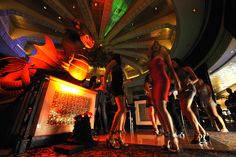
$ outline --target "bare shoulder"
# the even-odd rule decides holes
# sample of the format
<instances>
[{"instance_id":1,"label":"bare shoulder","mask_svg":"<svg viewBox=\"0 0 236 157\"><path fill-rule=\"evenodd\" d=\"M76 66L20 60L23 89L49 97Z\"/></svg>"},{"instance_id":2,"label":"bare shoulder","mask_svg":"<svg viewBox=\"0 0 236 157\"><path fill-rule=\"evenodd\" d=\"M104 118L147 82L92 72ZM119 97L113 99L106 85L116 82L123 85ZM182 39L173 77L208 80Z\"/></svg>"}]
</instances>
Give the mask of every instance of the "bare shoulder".
<instances>
[{"instance_id":1,"label":"bare shoulder","mask_svg":"<svg viewBox=\"0 0 236 157\"><path fill-rule=\"evenodd\" d=\"M107 73L108 72L118 63L114 60L112 60L107 64L106 69Z\"/></svg>"},{"instance_id":2,"label":"bare shoulder","mask_svg":"<svg viewBox=\"0 0 236 157\"><path fill-rule=\"evenodd\" d=\"M190 66L186 66L185 65L184 70L191 72L193 72L193 70Z\"/></svg>"},{"instance_id":3,"label":"bare shoulder","mask_svg":"<svg viewBox=\"0 0 236 157\"><path fill-rule=\"evenodd\" d=\"M107 67L112 67L116 65L116 63L117 65L116 60L112 60L108 63Z\"/></svg>"}]
</instances>

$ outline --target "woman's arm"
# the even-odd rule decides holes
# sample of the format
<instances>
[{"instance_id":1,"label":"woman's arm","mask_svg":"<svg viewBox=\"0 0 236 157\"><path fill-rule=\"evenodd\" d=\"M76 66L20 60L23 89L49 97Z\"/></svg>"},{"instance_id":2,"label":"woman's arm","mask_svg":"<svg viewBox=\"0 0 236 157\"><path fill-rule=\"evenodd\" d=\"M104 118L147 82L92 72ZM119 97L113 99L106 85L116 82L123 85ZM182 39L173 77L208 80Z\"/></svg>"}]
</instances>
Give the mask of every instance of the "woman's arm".
<instances>
[{"instance_id":1,"label":"woman's arm","mask_svg":"<svg viewBox=\"0 0 236 157\"><path fill-rule=\"evenodd\" d=\"M165 51L162 53L164 54L164 58L170 70L170 72L171 72L173 77L174 77L178 92L179 91L181 90L181 84L179 79L172 65L171 59L170 56L166 50L165 49L161 51Z\"/></svg>"},{"instance_id":2,"label":"woman's arm","mask_svg":"<svg viewBox=\"0 0 236 157\"><path fill-rule=\"evenodd\" d=\"M114 59L110 61L106 67L106 70L104 75L104 79L102 83L102 87L104 91L106 89L107 79L108 75L113 67L117 64L115 60Z\"/></svg>"}]
</instances>

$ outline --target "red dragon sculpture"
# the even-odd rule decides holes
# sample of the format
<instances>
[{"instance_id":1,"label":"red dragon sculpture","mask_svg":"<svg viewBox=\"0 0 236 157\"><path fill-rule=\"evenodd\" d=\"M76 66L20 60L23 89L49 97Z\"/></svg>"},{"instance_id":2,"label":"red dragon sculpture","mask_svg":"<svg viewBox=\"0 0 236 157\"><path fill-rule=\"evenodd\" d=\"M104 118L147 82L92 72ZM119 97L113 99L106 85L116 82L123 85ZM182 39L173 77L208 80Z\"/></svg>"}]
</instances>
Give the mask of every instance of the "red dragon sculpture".
<instances>
[{"instance_id":1,"label":"red dragon sculpture","mask_svg":"<svg viewBox=\"0 0 236 157\"><path fill-rule=\"evenodd\" d=\"M24 59L16 57L7 57L0 59L0 97L13 96L19 95L27 85L29 85L32 77L36 74L37 70L40 69L48 71L59 70L63 70L68 71L71 63L74 58L75 54L75 50L78 50L79 48L74 41L67 36L64 37L62 44L65 50L57 50L54 45L53 41L49 37L45 36L45 43L43 46L35 45L34 46L36 49L36 56L29 56L30 60L28 62ZM85 34L80 34L79 37L80 40L83 45L88 48L92 48L94 45L94 41L89 35ZM87 70L89 69L84 69Z\"/></svg>"}]
</instances>

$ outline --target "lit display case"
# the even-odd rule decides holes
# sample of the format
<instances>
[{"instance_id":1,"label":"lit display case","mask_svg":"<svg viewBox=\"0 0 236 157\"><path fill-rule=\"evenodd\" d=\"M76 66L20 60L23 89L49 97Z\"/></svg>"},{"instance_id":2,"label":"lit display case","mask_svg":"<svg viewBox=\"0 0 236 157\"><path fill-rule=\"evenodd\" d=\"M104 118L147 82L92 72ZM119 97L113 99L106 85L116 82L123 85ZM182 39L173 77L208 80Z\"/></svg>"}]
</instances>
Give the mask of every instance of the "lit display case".
<instances>
[{"instance_id":1,"label":"lit display case","mask_svg":"<svg viewBox=\"0 0 236 157\"><path fill-rule=\"evenodd\" d=\"M94 125L94 120L95 106L96 96L97 92L90 90L80 86L52 76L39 75L26 89L24 93L19 96L16 103L18 104L16 109L16 113L14 123L11 128L8 139L14 146L13 150L15 154L20 154L24 153L27 148L33 148L52 144L65 142L71 134L73 130L74 126L74 118L75 116L89 112L93 115L90 119L91 128L93 129ZM65 77L63 78L70 79Z\"/></svg>"},{"instance_id":2,"label":"lit display case","mask_svg":"<svg viewBox=\"0 0 236 157\"><path fill-rule=\"evenodd\" d=\"M74 124L74 120L73 118L77 115L82 114L88 111L94 115L95 110L95 106L96 96L97 92L90 90L74 84L65 81L51 76L48 78L48 82L43 91L43 95L40 101L41 110L38 114L38 119L36 123L36 129L32 136L41 136L59 134L63 133L72 132ZM94 120L94 116L92 116L90 120L91 124L91 128L93 128Z\"/></svg>"}]
</instances>

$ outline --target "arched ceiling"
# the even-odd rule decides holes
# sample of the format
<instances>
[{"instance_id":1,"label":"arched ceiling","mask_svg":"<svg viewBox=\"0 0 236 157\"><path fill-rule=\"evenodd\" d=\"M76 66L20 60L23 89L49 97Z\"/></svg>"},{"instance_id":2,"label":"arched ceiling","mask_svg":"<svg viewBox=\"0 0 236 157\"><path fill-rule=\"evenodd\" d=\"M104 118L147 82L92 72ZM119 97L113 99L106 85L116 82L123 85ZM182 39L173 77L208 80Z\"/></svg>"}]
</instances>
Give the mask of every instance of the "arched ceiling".
<instances>
[{"instance_id":1,"label":"arched ceiling","mask_svg":"<svg viewBox=\"0 0 236 157\"><path fill-rule=\"evenodd\" d=\"M149 48L154 40L158 40L164 46L169 49L171 54L180 58L184 58L200 36L201 30L204 26L204 17L206 14L206 1L192 0L102 0L15 0L9 0L5 1L0 1L1 21L8 34L12 40L22 42L18 39L24 38L24 44L18 43L27 55L31 54L33 50L33 44L38 43L42 44L42 38L45 34L51 37L56 44L57 48L62 48L60 42L65 32L66 28L71 27L71 19L80 19L85 27L90 33L96 43L95 47L91 50L85 50L92 55L97 52L103 55L109 55L113 53L121 54L123 62L123 68L127 79L141 75L147 71L147 58L145 53ZM90 74L95 74L102 71L95 68L91 68ZM104 63L98 65L106 65L105 60ZM39 37L39 41L34 39ZM101 59L99 62L103 62Z\"/></svg>"}]
</instances>

